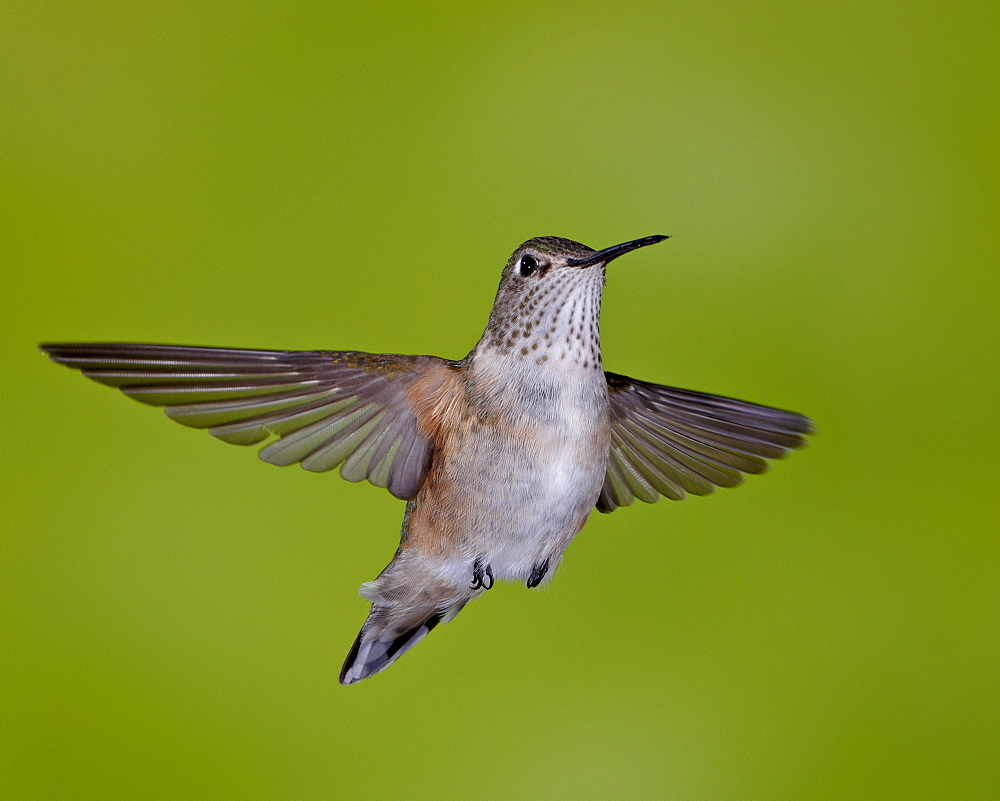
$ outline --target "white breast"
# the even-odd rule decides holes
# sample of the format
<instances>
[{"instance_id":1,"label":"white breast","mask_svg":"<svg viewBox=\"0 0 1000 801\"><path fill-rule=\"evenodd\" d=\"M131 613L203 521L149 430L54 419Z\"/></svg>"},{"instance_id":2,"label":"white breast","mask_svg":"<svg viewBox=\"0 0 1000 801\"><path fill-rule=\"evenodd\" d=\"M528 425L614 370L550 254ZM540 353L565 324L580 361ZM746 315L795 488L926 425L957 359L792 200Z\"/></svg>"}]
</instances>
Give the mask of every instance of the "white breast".
<instances>
[{"instance_id":1,"label":"white breast","mask_svg":"<svg viewBox=\"0 0 1000 801\"><path fill-rule=\"evenodd\" d=\"M488 464L494 487L472 513L466 536L472 548L487 557L497 577L525 580L534 566L548 558L552 570L595 503L604 479L608 444L607 401L603 373L581 382L579 375L570 382L557 370L544 372L544 376L515 375L508 380L504 391L521 399L518 407L507 406L476 447L481 450L477 464ZM487 479L481 472L468 486Z\"/></svg>"}]
</instances>

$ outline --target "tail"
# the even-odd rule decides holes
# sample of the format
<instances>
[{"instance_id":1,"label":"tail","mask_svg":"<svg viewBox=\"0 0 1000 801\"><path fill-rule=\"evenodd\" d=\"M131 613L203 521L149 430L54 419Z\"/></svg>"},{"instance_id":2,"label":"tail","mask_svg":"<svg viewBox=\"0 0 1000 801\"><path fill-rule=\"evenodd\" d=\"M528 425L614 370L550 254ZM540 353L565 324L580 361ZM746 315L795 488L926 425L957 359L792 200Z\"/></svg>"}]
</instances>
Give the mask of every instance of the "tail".
<instances>
[{"instance_id":1,"label":"tail","mask_svg":"<svg viewBox=\"0 0 1000 801\"><path fill-rule=\"evenodd\" d=\"M434 607L403 607L374 604L346 659L340 674L340 683L344 685L356 683L386 668L429 633L440 622L449 620L462 608L463 604L444 610Z\"/></svg>"}]
</instances>

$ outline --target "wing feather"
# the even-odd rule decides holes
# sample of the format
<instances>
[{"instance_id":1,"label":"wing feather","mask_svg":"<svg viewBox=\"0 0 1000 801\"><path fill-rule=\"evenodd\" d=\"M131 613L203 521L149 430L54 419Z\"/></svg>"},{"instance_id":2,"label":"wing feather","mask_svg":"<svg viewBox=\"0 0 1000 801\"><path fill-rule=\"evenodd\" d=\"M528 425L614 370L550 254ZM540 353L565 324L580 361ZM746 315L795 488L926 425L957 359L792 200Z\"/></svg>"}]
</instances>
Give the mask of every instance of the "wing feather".
<instances>
[{"instance_id":1,"label":"wing feather","mask_svg":"<svg viewBox=\"0 0 1000 801\"><path fill-rule=\"evenodd\" d=\"M679 501L689 493L703 495L713 492L716 486L731 487L743 482L743 473L760 473L767 469L767 459L780 458L790 450L805 446L805 436L813 431L811 422L802 415L735 399L648 383L606 372L611 416L611 444L605 482L597 503L598 511L609 512L638 500L654 503L660 495Z\"/></svg>"},{"instance_id":2,"label":"wing feather","mask_svg":"<svg viewBox=\"0 0 1000 801\"><path fill-rule=\"evenodd\" d=\"M456 368L455 363L434 357L335 351L276 351L114 343L84 344L48 344L40 347L55 361L78 370L89 378L112 387L141 402L164 407L169 417L186 426L207 429L212 435L230 444L253 445L278 437L260 451L262 460L279 465L298 463L310 471L326 471L341 465L342 476L354 482L366 479L405 500L415 497L429 466L433 444L421 428L407 392L427 371Z\"/></svg>"}]
</instances>

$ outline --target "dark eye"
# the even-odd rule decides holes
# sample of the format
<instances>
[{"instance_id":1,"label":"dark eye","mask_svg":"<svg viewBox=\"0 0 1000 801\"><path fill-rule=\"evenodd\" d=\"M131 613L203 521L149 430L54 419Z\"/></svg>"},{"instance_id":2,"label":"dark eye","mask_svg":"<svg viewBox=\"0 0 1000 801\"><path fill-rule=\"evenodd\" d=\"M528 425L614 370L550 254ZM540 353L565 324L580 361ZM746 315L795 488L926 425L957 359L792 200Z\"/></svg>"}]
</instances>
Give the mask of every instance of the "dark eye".
<instances>
[{"instance_id":1,"label":"dark eye","mask_svg":"<svg viewBox=\"0 0 1000 801\"><path fill-rule=\"evenodd\" d=\"M533 273L538 267L538 262L532 255L523 255L519 261L519 274L522 276L527 276Z\"/></svg>"}]
</instances>

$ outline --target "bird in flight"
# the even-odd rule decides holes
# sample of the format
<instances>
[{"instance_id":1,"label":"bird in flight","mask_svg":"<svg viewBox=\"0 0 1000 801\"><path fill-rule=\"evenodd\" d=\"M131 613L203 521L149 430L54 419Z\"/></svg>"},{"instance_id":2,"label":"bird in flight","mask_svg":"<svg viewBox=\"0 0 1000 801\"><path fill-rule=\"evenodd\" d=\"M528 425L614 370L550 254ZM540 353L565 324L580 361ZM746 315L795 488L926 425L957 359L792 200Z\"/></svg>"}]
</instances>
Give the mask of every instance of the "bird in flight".
<instances>
[{"instance_id":1,"label":"bird in flight","mask_svg":"<svg viewBox=\"0 0 1000 801\"><path fill-rule=\"evenodd\" d=\"M743 474L764 472L768 461L803 445L813 426L803 415L729 398L654 384L603 370L598 318L607 264L625 253L663 241L666 236L651 236L596 251L575 241L556 237L534 237L518 247L507 262L485 332L464 359L341 351L278 351L140 344L44 344L40 348L54 360L144 403L164 407L168 417L243 447L271 440L259 451L262 461L320 472L338 467L349 482L367 480L406 502L399 547L389 565L360 591L373 606L344 663L339 681L350 685L386 668L440 623L448 621L498 580L514 580L534 588L551 576L566 549L594 510L608 513L637 499L651 504L661 496L675 500L741 484Z\"/></svg>"}]
</instances>

